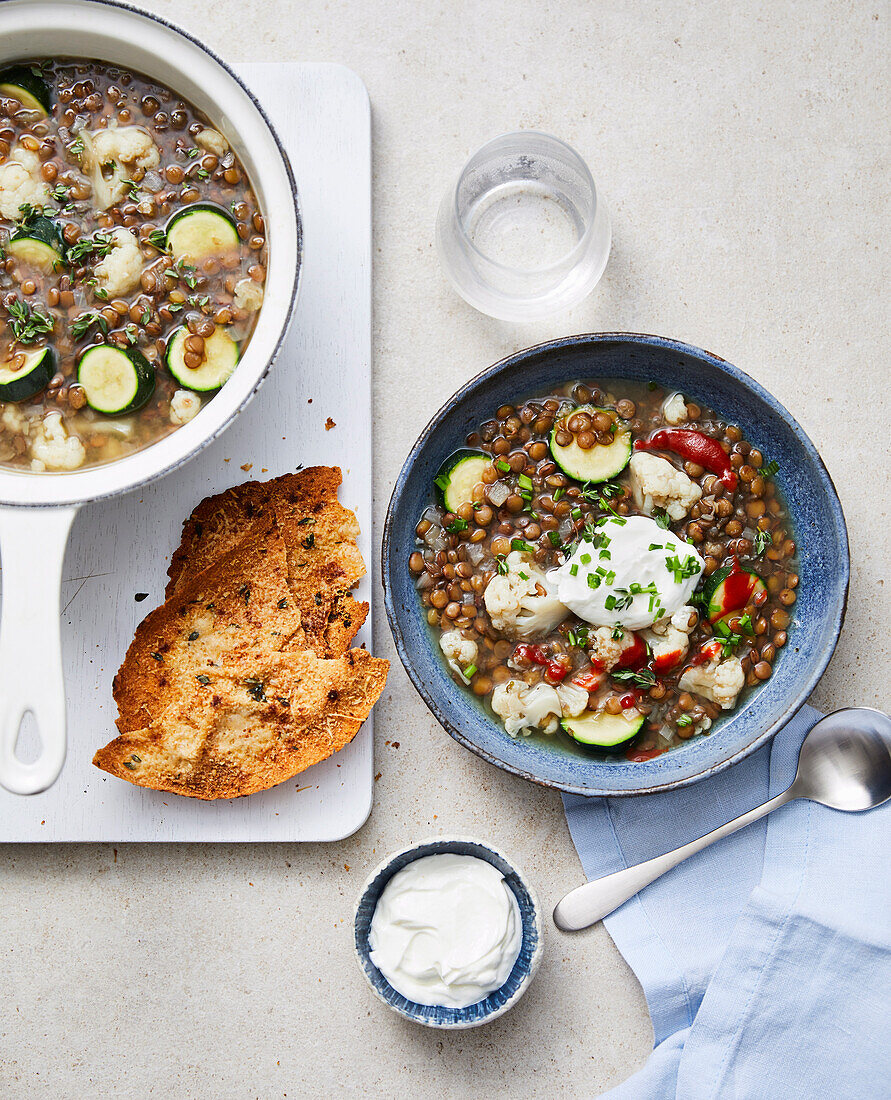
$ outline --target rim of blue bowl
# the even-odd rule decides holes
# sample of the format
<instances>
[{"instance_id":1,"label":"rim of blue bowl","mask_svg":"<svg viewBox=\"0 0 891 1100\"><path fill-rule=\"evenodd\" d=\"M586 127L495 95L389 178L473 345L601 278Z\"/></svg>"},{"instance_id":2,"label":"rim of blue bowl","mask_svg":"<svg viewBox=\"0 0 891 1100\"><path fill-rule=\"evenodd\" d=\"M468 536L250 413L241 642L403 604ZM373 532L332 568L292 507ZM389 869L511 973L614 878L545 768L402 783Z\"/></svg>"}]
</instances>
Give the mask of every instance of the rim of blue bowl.
<instances>
[{"instance_id":1,"label":"rim of blue bowl","mask_svg":"<svg viewBox=\"0 0 891 1100\"><path fill-rule=\"evenodd\" d=\"M523 870L495 845L468 835L431 836L392 853L375 868L361 889L354 913L354 946L359 967L375 995L388 1007L409 1021L424 1026L447 1029L464 1029L482 1025L503 1015L513 1007L526 991L540 963L543 947L543 924L539 900ZM521 950L506 983L479 1002L462 1008L423 1005L399 994L371 961L368 934L376 905L389 880L404 867L424 856L451 852L472 855L488 862L500 871L516 899L521 916L523 931Z\"/></svg>"},{"instance_id":2,"label":"rim of blue bowl","mask_svg":"<svg viewBox=\"0 0 891 1100\"><path fill-rule=\"evenodd\" d=\"M849 543L843 511L834 483L814 444L784 405L751 376L718 355L685 342L652 334L625 332L602 332L571 335L540 343L510 354L473 376L442 405L426 425L405 460L393 488L384 525L381 554L381 572L385 608L397 652L411 682L439 723L458 743L496 767L541 786L583 796L633 797L682 788L719 773L746 758L776 735L802 707L822 675L835 651L847 608L850 573ZM840 555L839 568L844 580L842 598L833 610L830 642L819 651L784 711L739 750L693 774L628 789L590 787L543 777L504 760L477 744L462 731L440 707L412 662L396 606L395 594L390 580L391 552L396 508L413 466L440 423L453 408L489 380L527 360L578 345L596 346L613 342L654 347L701 360L745 387L782 417L815 466L836 523ZM654 761L635 763L642 781L652 778ZM683 752L686 746L673 749L669 755Z\"/></svg>"}]
</instances>

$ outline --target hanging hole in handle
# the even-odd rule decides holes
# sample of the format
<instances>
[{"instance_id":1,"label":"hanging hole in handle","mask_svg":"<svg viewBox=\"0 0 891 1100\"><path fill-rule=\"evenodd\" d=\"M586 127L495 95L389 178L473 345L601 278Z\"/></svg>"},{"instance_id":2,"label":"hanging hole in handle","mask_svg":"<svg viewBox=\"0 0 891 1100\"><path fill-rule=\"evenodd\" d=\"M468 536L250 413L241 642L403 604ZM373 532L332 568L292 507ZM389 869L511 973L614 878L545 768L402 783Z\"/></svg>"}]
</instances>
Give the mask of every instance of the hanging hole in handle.
<instances>
[{"instance_id":1,"label":"hanging hole in handle","mask_svg":"<svg viewBox=\"0 0 891 1100\"><path fill-rule=\"evenodd\" d=\"M28 765L37 761L41 754L43 746L35 714L29 709L23 712L13 753L15 760L24 765Z\"/></svg>"}]
</instances>

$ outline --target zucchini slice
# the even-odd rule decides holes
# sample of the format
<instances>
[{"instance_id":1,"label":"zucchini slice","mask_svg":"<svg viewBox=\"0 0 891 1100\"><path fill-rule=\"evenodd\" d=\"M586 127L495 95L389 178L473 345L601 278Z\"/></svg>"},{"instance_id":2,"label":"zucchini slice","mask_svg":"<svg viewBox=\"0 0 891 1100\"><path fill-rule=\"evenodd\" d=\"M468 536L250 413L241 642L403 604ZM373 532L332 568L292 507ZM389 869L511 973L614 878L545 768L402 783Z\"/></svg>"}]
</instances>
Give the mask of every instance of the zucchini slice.
<instances>
[{"instance_id":1,"label":"zucchini slice","mask_svg":"<svg viewBox=\"0 0 891 1100\"><path fill-rule=\"evenodd\" d=\"M709 623L713 625L720 620L724 620L741 611L747 606L759 591L766 591L766 586L759 576L754 572L732 564L717 571L708 578L703 586L704 597L707 602L707 616Z\"/></svg>"},{"instance_id":2,"label":"zucchini slice","mask_svg":"<svg viewBox=\"0 0 891 1100\"><path fill-rule=\"evenodd\" d=\"M493 458L480 452L466 449L462 449L451 455L440 468L434 480L443 505L449 512L454 513L464 504L473 502L472 490L476 484L480 482L483 470L491 466Z\"/></svg>"},{"instance_id":3,"label":"zucchini slice","mask_svg":"<svg viewBox=\"0 0 891 1100\"><path fill-rule=\"evenodd\" d=\"M45 347L26 353L25 363L18 370L14 371L5 366L0 368L0 402L19 402L27 400L42 391L48 384L55 372L55 356L52 348Z\"/></svg>"},{"instance_id":4,"label":"zucchini slice","mask_svg":"<svg viewBox=\"0 0 891 1100\"><path fill-rule=\"evenodd\" d=\"M44 117L50 113L52 104L49 85L28 66L14 66L0 71L0 96L16 99L27 109L38 112Z\"/></svg>"},{"instance_id":5,"label":"zucchini slice","mask_svg":"<svg viewBox=\"0 0 891 1100\"><path fill-rule=\"evenodd\" d=\"M575 718L563 719L561 723L564 730L578 743L588 747L610 751L625 747L639 734L646 717L635 710L613 715L605 711L587 712ZM626 717L632 713L635 717Z\"/></svg>"},{"instance_id":6,"label":"zucchini slice","mask_svg":"<svg viewBox=\"0 0 891 1100\"><path fill-rule=\"evenodd\" d=\"M616 428L612 443L606 445L598 444L587 450L580 448L575 439L565 447L556 442L558 427L556 423L550 435L549 445L552 457L565 474L581 482L600 483L616 476L624 470L630 460L632 448L632 436L629 430L620 426ZM560 418L562 422L578 412L593 413L605 411L593 406L578 406Z\"/></svg>"},{"instance_id":7,"label":"zucchini slice","mask_svg":"<svg viewBox=\"0 0 891 1100\"><path fill-rule=\"evenodd\" d=\"M64 261L64 247L60 227L51 219L40 214L29 221L27 227L20 227L14 231L6 248L7 252L20 261L45 273L50 273L60 269Z\"/></svg>"},{"instance_id":8,"label":"zucchini slice","mask_svg":"<svg viewBox=\"0 0 891 1100\"><path fill-rule=\"evenodd\" d=\"M185 341L189 334L188 329L182 326L173 333L167 343L166 358L169 371L181 386L197 392L209 392L219 389L233 373L239 360L239 346L226 332L222 326L216 326L213 335L204 339L204 359L198 368L190 368L185 363Z\"/></svg>"},{"instance_id":9,"label":"zucchini slice","mask_svg":"<svg viewBox=\"0 0 891 1100\"><path fill-rule=\"evenodd\" d=\"M235 221L223 208L211 203L195 203L174 214L167 224L167 246L174 258L194 263L209 257L222 255L238 248L240 243Z\"/></svg>"},{"instance_id":10,"label":"zucchini slice","mask_svg":"<svg viewBox=\"0 0 891 1100\"><path fill-rule=\"evenodd\" d=\"M78 382L83 386L88 403L93 410L107 415L116 416L136 411L144 406L150 399L155 389L155 373L151 365L136 348L123 349L110 345L101 344L90 347L81 355L78 365Z\"/></svg>"}]
</instances>

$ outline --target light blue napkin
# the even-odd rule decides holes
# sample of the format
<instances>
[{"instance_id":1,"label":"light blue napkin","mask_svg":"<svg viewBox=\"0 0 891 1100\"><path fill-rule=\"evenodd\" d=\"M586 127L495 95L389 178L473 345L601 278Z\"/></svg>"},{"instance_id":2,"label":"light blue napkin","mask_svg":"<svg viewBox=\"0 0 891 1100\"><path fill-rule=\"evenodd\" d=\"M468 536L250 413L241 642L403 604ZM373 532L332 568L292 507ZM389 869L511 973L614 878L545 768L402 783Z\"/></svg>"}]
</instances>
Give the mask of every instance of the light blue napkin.
<instances>
[{"instance_id":1,"label":"light blue napkin","mask_svg":"<svg viewBox=\"0 0 891 1100\"><path fill-rule=\"evenodd\" d=\"M607 1094L610 1100L874 1100L891 1095L891 803L868 813L846 814L800 800L694 856L627 902L605 921L607 930L643 985L655 1030L655 1048L644 1068ZM671 850L784 790L793 779L801 740L820 715L806 706L769 745L716 777L682 790L649 797L611 800L564 795L567 820L587 877L594 878Z\"/></svg>"}]
</instances>

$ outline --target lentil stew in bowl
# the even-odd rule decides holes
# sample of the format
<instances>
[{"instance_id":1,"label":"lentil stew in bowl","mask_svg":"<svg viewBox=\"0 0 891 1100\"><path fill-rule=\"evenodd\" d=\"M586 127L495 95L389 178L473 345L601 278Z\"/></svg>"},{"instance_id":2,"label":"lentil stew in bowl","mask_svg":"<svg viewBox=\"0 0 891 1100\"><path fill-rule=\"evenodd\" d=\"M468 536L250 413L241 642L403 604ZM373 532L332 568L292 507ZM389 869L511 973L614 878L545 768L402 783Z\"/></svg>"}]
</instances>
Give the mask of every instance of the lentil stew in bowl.
<instances>
[{"instance_id":1,"label":"lentil stew in bowl","mask_svg":"<svg viewBox=\"0 0 891 1100\"><path fill-rule=\"evenodd\" d=\"M491 411L440 469L431 488L431 502L420 518L408 566L452 680L478 697L511 738L530 735L555 741L576 754L646 761L711 729L770 677L788 636L798 583L798 555L789 512L773 478L778 466L717 412L653 383L600 380L567 385Z\"/></svg>"},{"instance_id":2,"label":"lentil stew in bowl","mask_svg":"<svg viewBox=\"0 0 891 1100\"><path fill-rule=\"evenodd\" d=\"M65 471L106 463L143 449L191 420L233 374L262 305L267 262L266 226L246 172L224 137L198 109L168 88L140 74L95 60L26 60L0 70L0 464L16 470Z\"/></svg>"}]
</instances>

